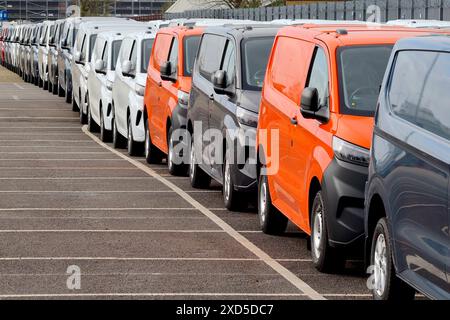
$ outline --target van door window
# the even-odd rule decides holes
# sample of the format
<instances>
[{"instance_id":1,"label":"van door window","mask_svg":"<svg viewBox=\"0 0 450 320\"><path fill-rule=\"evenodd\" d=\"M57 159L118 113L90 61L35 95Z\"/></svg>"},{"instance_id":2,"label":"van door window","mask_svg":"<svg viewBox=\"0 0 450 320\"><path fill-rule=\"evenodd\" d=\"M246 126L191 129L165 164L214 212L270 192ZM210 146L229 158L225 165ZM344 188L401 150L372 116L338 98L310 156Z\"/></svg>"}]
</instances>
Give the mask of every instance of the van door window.
<instances>
[{"instance_id":1,"label":"van door window","mask_svg":"<svg viewBox=\"0 0 450 320\"><path fill-rule=\"evenodd\" d=\"M199 69L202 76L209 81L212 81L212 74L220 68L220 64L223 56L223 51L227 38L219 36L210 34L205 34L202 39L201 46L198 57Z\"/></svg>"},{"instance_id":2,"label":"van door window","mask_svg":"<svg viewBox=\"0 0 450 320\"><path fill-rule=\"evenodd\" d=\"M319 95L319 103L321 107L327 108L329 105L329 82L328 63L327 58L323 49L317 46L307 84L307 87L317 88Z\"/></svg>"},{"instance_id":3,"label":"van door window","mask_svg":"<svg viewBox=\"0 0 450 320\"><path fill-rule=\"evenodd\" d=\"M227 43L227 45L222 64L221 69L222 70L226 71L227 81L227 86L229 86L234 83L235 76L236 72L236 65L235 61L236 57L235 51L235 47L233 42L229 40Z\"/></svg>"},{"instance_id":4,"label":"van door window","mask_svg":"<svg viewBox=\"0 0 450 320\"><path fill-rule=\"evenodd\" d=\"M450 99L450 75L448 71L450 68L450 54L446 53L418 51L403 51L398 54L391 82L389 93L389 100L391 108L396 115L426 130L444 138L450 141L450 117L448 116L450 109L447 103L444 103Z\"/></svg>"},{"instance_id":5,"label":"van door window","mask_svg":"<svg viewBox=\"0 0 450 320\"><path fill-rule=\"evenodd\" d=\"M175 76L177 75L178 65L178 41L176 37L174 37L172 43L170 51L168 60L171 64L171 76Z\"/></svg>"},{"instance_id":6,"label":"van door window","mask_svg":"<svg viewBox=\"0 0 450 320\"><path fill-rule=\"evenodd\" d=\"M120 47L121 49L122 40L117 40L111 43L111 69L113 72L116 68L116 65L119 57ZM108 56L109 52L106 52L106 58L103 60L108 61Z\"/></svg>"}]
</instances>

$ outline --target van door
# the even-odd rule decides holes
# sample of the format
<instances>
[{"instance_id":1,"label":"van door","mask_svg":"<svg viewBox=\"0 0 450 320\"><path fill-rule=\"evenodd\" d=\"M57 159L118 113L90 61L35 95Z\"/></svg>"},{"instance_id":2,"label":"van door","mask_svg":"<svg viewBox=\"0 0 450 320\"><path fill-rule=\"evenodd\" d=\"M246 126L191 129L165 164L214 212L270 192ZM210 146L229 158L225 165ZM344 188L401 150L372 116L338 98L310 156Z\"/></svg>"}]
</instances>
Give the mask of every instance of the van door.
<instances>
[{"instance_id":1,"label":"van door","mask_svg":"<svg viewBox=\"0 0 450 320\"><path fill-rule=\"evenodd\" d=\"M161 141L161 132L160 134L162 112L160 103L162 87L162 81L160 71L162 64L168 60L169 53L173 38L171 34L158 33L156 37L150 61L150 67L148 68L147 85L146 105L149 124L149 130L152 142L157 141Z\"/></svg>"},{"instance_id":2,"label":"van door","mask_svg":"<svg viewBox=\"0 0 450 320\"><path fill-rule=\"evenodd\" d=\"M72 69L72 83L73 87L72 88L73 96L79 107L80 107L81 109L79 92L80 78L82 75L80 68L83 66L80 64L75 63L75 61L72 61L73 68ZM85 48L86 44L86 34L80 34L76 42L76 47L75 52L80 52L82 61L84 60L81 53L82 53L83 48Z\"/></svg>"},{"instance_id":3,"label":"van door","mask_svg":"<svg viewBox=\"0 0 450 320\"><path fill-rule=\"evenodd\" d=\"M160 91L160 99L157 113L158 117L156 132L157 132L156 139L153 143L161 150L166 153L168 152L167 135L168 131L167 124L167 118L172 116L170 106L173 106L177 100L178 88L178 78L175 82L171 81L162 81L162 85ZM175 79L177 78L179 67L179 43L176 35L172 40L172 41L167 61L171 62L171 76Z\"/></svg>"},{"instance_id":4,"label":"van door","mask_svg":"<svg viewBox=\"0 0 450 320\"><path fill-rule=\"evenodd\" d=\"M202 137L193 137L198 139L201 138L202 144L196 144L197 147L201 145L202 162L200 165L208 174L212 175L211 154L215 153L214 148L215 144L211 142L211 137L209 134L211 114L210 113L210 104L215 99L215 95L212 82L213 73L219 69L223 55L225 44L227 39L221 36L210 34L205 34L202 39L198 56L198 75L196 75L195 84L192 95L192 109L189 111L191 120L194 120L194 130L201 126L201 132ZM200 132L195 132L195 135L199 134Z\"/></svg>"},{"instance_id":5,"label":"van door","mask_svg":"<svg viewBox=\"0 0 450 320\"><path fill-rule=\"evenodd\" d=\"M390 199L389 203L395 248L397 270L403 278L419 287L420 291L434 295L444 295L449 292L446 269L449 259L449 219L448 202L450 129L450 121L447 104L441 102L450 99L448 70L450 70L450 53L402 51L398 53L396 63L388 93L389 103L393 113L387 130L390 134L386 137L389 154L390 167L385 178L386 193Z\"/></svg>"},{"instance_id":6,"label":"van door","mask_svg":"<svg viewBox=\"0 0 450 320\"><path fill-rule=\"evenodd\" d=\"M96 43L91 61L91 71L87 82L92 81L92 85L87 86L90 88L89 93L90 102L94 105L90 105L91 113L96 123L100 123L99 110L99 104L101 96L101 91L102 85L105 81L106 75L100 72L96 72L95 68L95 64L97 60L102 60L106 67L106 62L104 58L108 45L107 41L103 39L99 39Z\"/></svg>"},{"instance_id":7,"label":"van door","mask_svg":"<svg viewBox=\"0 0 450 320\"><path fill-rule=\"evenodd\" d=\"M289 166L293 169L286 172L291 175L289 179L292 183L287 186L289 193L293 195L296 203L295 205L298 222L304 230L309 230L309 190L310 180L308 182L310 163L313 153L321 143L316 134L320 124L316 119L304 119L300 112L300 107L296 108L296 119L298 123L291 126L291 136L293 142L290 149L289 158ZM309 72L305 86L315 88L318 90L321 108L323 110L329 108L329 61L325 50L320 47L316 47L312 59L310 57L304 60L311 60ZM302 93L300 92L299 98Z\"/></svg>"},{"instance_id":8,"label":"van door","mask_svg":"<svg viewBox=\"0 0 450 320\"><path fill-rule=\"evenodd\" d=\"M217 132L221 132L224 127L224 121L228 115L228 119L235 119L235 114L236 104L235 97L231 98L227 95L219 94L213 91L214 100L210 100L209 109L209 128L217 130ZM230 87L235 85L236 60L236 51L234 41L230 40L227 40L223 55L220 56L222 62L219 69L227 72L227 86ZM215 148L210 155L210 158L212 170L212 176L218 180L223 182L223 168L225 156L221 150L225 150L225 146L217 145L218 148ZM235 155L238 150L234 150ZM234 148L234 146L229 146L230 148Z\"/></svg>"},{"instance_id":9,"label":"van door","mask_svg":"<svg viewBox=\"0 0 450 320\"><path fill-rule=\"evenodd\" d=\"M116 75L113 87L113 93L114 115L115 122L118 130L123 136L127 136L126 127L127 129L126 118L126 109L128 101L128 92L130 77L123 74L122 68L122 64L126 61L130 61L132 50L135 42L132 38L127 38L123 41L119 55L119 60L116 66Z\"/></svg>"},{"instance_id":10,"label":"van door","mask_svg":"<svg viewBox=\"0 0 450 320\"><path fill-rule=\"evenodd\" d=\"M270 192L275 205L294 222L299 224L298 203L296 198L297 192L295 188L304 183L304 175L297 176L299 170L304 170L305 162L295 163L298 156L295 152L301 152L299 142L303 144L307 142L303 136L304 132L300 125L304 125L304 120L298 113L300 106L300 97L304 87L310 67L311 57L314 51L314 44L293 38L279 37L276 43L270 68L271 95L265 93L269 107L264 111L271 114L266 116L271 119L270 125L267 129L271 131L277 130L279 134L279 143L271 146L278 149L279 158L277 172L269 177ZM267 150L271 155L276 154L275 150Z\"/></svg>"}]
</instances>

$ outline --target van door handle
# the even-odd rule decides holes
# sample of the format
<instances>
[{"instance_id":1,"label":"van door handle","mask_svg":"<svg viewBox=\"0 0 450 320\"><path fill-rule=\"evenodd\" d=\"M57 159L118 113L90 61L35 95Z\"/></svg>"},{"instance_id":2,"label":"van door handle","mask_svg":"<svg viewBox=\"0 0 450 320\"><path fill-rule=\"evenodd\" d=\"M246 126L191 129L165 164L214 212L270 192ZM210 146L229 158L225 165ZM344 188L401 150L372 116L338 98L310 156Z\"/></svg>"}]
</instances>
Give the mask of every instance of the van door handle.
<instances>
[{"instance_id":1,"label":"van door handle","mask_svg":"<svg viewBox=\"0 0 450 320\"><path fill-rule=\"evenodd\" d=\"M214 96L212 93L209 97L209 98L212 102L214 100Z\"/></svg>"},{"instance_id":2,"label":"van door handle","mask_svg":"<svg viewBox=\"0 0 450 320\"><path fill-rule=\"evenodd\" d=\"M294 117L290 119L291 124L293 125L297 125L298 123L297 119L298 118Z\"/></svg>"}]
</instances>

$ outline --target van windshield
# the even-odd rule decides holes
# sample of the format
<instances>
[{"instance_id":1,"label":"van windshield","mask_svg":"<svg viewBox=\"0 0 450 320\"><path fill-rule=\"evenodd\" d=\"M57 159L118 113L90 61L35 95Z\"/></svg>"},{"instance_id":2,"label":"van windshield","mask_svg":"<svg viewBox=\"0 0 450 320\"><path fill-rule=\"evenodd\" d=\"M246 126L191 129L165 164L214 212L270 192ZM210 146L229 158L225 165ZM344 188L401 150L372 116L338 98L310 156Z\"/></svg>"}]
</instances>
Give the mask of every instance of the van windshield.
<instances>
[{"instance_id":1,"label":"van windshield","mask_svg":"<svg viewBox=\"0 0 450 320\"><path fill-rule=\"evenodd\" d=\"M263 85L267 65L269 57L274 41L274 37L263 37L259 38L251 38L244 41L242 45L242 53L243 59L242 63L243 77L243 89L249 90L260 91Z\"/></svg>"},{"instance_id":2,"label":"van windshield","mask_svg":"<svg viewBox=\"0 0 450 320\"><path fill-rule=\"evenodd\" d=\"M339 85L340 93L340 112L343 114L366 116L373 116L377 102L380 88L393 46L391 45L381 45L377 46L366 46L344 47L338 50Z\"/></svg>"},{"instance_id":3,"label":"van windshield","mask_svg":"<svg viewBox=\"0 0 450 320\"><path fill-rule=\"evenodd\" d=\"M122 40L117 40L113 42L112 43L112 51L111 70L114 71L115 71L117 62L119 55L120 50L122 42Z\"/></svg>"},{"instance_id":4,"label":"van windshield","mask_svg":"<svg viewBox=\"0 0 450 320\"><path fill-rule=\"evenodd\" d=\"M188 36L184 38L184 68L183 72L184 76L192 76L193 67L194 63L197 53L201 38L199 34L198 36Z\"/></svg>"},{"instance_id":5,"label":"van windshield","mask_svg":"<svg viewBox=\"0 0 450 320\"><path fill-rule=\"evenodd\" d=\"M141 72L143 73L147 73L150 57L151 54L154 41L154 39L144 39L142 42L142 48L141 67Z\"/></svg>"}]
</instances>

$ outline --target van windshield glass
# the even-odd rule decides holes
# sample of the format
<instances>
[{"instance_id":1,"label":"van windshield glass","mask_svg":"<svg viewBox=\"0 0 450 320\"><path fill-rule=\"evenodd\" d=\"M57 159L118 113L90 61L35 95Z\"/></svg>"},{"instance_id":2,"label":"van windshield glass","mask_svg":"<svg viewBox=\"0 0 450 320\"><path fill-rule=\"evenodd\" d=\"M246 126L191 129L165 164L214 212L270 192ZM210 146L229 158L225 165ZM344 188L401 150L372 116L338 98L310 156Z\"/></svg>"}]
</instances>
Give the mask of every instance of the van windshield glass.
<instances>
[{"instance_id":1,"label":"van windshield glass","mask_svg":"<svg viewBox=\"0 0 450 320\"><path fill-rule=\"evenodd\" d=\"M113 42L112 43L112 49L111 47L112 52L111 69L113 72L116 68L116 66L119 55L120 50L122 42L122 40L117 40Z\"/></svg>"},{"instance_id":2,"label":"van windshield glass","mask_svg":"<svg viewBox=\"0 0 450 320\"><path fill-rule=\"evenodd\" d=\"M249 90L260 91L262 88L266 71L267 64L274 40L274 37L263 37L259 38L251 38L244 41L242 47L242 56L244 57L242 62L243 78L243 89Z\"/></svg>"},{"instance_id":3,"label":"van windshield glass","mask_svg":"<svg viewBox=\"0 0 450 320\"><path fill-rule=\"evenodd\" d=\"M192 72L194 63L197 53L200 42L201 37L199 36L188 36L184 38L184 70L183 74L186 76L192 76Z\"/></svg>"},{"instance_id":4,"label":"van windshield glass","mask_svg":"<svg viewBox=\"0 0 450 320\"><path fill-rule=\"evenodd\" d=\"M142 48L141 67L141 72L143 73L147 73L147 71L149 63L150 56L151 54L154 41L154 39L144 39L142 42Z\"/></svg>"},{"instance_id":5,"label":"van windshield glass","mask_svg":"<svg viewBox=\"0 0 450 320\"><path fill-rule=\"evenodd\" d=\"M373 116L377 102L380 88L392 49L392 45L381 45L379 46L366 46L344 47L338 50L339 85L341 101L340 102L340 112L343 114L366 116Z\"/></svg>"}]
</instances>

